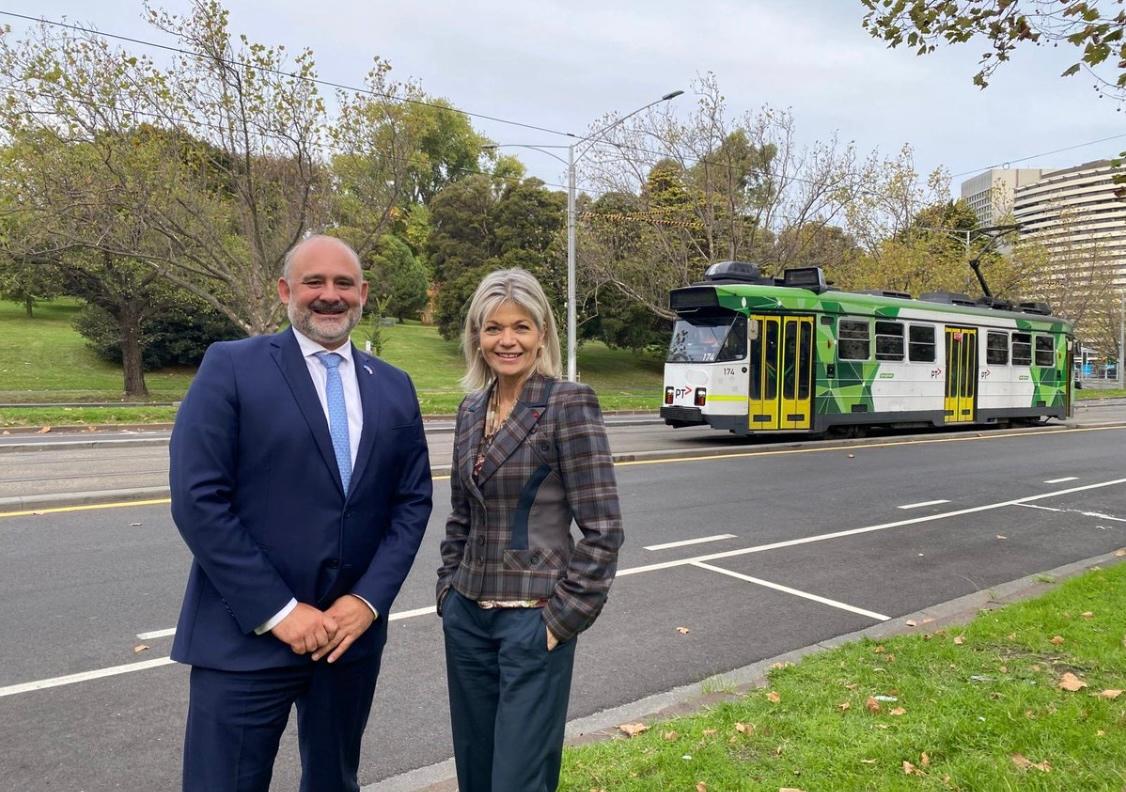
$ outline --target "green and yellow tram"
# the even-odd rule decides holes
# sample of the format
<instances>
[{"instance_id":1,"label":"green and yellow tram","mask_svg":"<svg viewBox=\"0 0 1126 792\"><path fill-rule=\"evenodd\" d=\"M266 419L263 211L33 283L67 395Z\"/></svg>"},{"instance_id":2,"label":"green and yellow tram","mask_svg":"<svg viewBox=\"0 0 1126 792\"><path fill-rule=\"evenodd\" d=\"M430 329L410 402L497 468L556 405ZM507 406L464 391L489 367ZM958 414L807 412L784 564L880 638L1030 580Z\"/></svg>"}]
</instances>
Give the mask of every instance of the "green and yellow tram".
<instances>
[{"instance_id":1,"label":"green and yellow tram","mask_svg":"<svg viewBox=\"0 0 1126 792\"><path fill-rule=\"evenodd\" d=\"M662 417L672 427L706 425L740 434L854 432L871 426L1034 423L1070 415L1072 326L1041 303L1011 303L991 297L974 300L963 294L927 293L916 299L897 292L847 292L830 289L820 268L789 269L779 278L763 277L752 263L721 262L709 268L704 282L670 292L670 306L677 316L665 366Z\"/></svg>"}]
</instances>

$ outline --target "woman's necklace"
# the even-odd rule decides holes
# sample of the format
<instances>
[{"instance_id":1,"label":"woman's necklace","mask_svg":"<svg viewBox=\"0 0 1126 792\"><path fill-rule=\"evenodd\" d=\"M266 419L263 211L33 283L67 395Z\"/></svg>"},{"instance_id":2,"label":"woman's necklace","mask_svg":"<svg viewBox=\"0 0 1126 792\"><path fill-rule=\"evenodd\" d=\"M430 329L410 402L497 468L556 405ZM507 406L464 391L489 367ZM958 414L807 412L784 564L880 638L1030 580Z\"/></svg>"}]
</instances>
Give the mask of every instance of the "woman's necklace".
<instances>
[{"instance_id":1,"label":"woman's necklace","mask_svg":"<svg viewBox=\"0 0 1126 792\"><path fill-rule=\"evenodd\" d=\"M490 438L495 434L508 418L511 413L514 402L510 403L506 406L502 407L499 391L499 382L494 388L488 413L489 418L487 424L485 435Z\"/></svg>"}]
</instances>

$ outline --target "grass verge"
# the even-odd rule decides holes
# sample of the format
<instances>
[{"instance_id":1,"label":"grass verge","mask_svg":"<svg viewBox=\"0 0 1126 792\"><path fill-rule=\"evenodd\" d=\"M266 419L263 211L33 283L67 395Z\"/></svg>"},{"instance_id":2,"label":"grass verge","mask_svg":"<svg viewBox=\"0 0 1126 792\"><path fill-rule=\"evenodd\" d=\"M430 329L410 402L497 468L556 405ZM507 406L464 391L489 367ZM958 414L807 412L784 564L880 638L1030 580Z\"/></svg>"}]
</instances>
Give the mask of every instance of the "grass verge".
<instances>
[{"instance_id":1,"label":"grass verge","mask_svg":"<svg viewBox=\"0 0 1126 792\"><path fill-rule=\"evenodd\" d=\"M1060 790L1120 792L1126 788L1126 670L1126 563L1076 577L1041 597L985 613L964 627L894 637L880 642L865 640L807 657L798 664L771 671L767 687L692 716L654 724L642 734L566 750L562 789L569 792L678 790L702 792L794 789L833 792L880 790ZM1069 673L1087 686L1073 692L1060 688Z\"/></svg>"}]
</instances>

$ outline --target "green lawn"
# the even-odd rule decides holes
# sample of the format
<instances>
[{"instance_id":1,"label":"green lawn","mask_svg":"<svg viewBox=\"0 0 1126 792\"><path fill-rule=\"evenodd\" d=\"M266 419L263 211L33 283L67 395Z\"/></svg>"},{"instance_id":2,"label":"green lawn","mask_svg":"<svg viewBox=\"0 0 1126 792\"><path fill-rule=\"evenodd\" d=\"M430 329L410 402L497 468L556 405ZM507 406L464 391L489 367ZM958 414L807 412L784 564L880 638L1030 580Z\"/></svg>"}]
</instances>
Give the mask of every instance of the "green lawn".
<instances>
[{"instance_id":1,"label":"green lawn","mask_svg":"<svg viewBox=\"0 0 1126 792\"><path fill-rule=\"evenodd\" d=\"M1126 628L1126 563L1075 578L1044 596L981 615L966 627L895 637L879 642L865 640L807 657L798 664L772 671L767 687L689 717L648 724L648 730L631 739L619 739L566 750L562 790L573 792L736 791L798 789L808 792L1054 790L1122 792L1126 787ZM1073 692L1060 688L1070 674L1086 686ZM639 668L659 658L638 658Z\"/></svg>"},{"instance_id":2,"label":"green lawn","mask_svg":"<svg viewBox=\"0 0 1126 792\"><path fill-rule=\"evenodd\" d=\"M61 300L37 306L34 319L28 321L21 306L0 302L0 402L17 403L120 401L123 388L120 368L97 358L70 324L80 308L75 302ZM454 413L463 395L458 382L464 371L458 343L442 340L434 327L407 323L384 328L386 340L383 358L412 374L425 415ZM662 362L624 350L613 350L600 343L589 343L579 350L580 379L592 385L599 393L604 410L657 410L661 394ZM125 404L115 408L0 408L0 426L163 422L173 419L173 408ZM191 381L193 370L175 369L145 373L151 402L172 401L181 398ZM362 331L356 332L356 342L361 345Z\"/></svg>"}]
</instances>

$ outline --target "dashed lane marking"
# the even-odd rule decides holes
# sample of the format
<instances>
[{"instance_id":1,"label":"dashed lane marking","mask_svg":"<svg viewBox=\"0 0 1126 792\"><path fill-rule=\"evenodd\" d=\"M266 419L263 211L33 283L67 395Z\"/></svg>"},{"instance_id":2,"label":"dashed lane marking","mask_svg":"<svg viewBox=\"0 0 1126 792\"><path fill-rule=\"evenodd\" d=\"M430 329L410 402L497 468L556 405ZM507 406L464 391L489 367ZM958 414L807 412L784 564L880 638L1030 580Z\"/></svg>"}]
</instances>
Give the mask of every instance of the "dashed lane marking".
<instances>
[{"instance_id":1,"label":"dashed lane marking","mask_svg":"<svg viewBox=\"0 0 1126 792\"><path fill-rule=\"evenodd\" d=\"M735 534L722 534L712 536L696 538L653 545L642 547L648 551L656 551L717 541L728 539L736 538Z\"/></svg>"}]
</instances>

